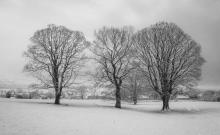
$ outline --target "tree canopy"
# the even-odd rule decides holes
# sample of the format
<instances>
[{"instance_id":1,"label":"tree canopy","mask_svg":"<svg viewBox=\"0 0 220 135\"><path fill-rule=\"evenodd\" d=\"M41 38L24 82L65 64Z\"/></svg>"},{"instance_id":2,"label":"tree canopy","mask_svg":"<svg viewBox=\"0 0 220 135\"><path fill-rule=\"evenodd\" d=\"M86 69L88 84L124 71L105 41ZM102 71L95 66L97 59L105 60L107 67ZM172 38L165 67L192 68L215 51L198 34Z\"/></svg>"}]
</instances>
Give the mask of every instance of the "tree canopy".
<instances>
[{"instance_id":1,"label":"tree canopy","mask_svg":"<svg viewBox=\"0 0 220 135\"><path fill-rule=\"evenodd\" d=\"M166 103L175 87L179 85L193 85L200 79L201 75L201 67L204 62L204 60L201 54L201 46L180 28L174 23L161 22L156 24L138 31L134 37L134 45L136 49L136 56L140 63L139 67L149 82L150 86L157 92L161 95L161 97L165 103L163 109L169 109L168 103Z\"/></svg>"},{"instance_id":2,"label":"tree canopy","mask_svg":"<svg viewBox=\"0 0 220 135\"><path fill-rule=\"evenodd\" d=\"M80 66L82 61L81 52L86 46L86 40L82 32L70 30L63 26L49 25L44 29L36 31L31 38L31 44L28 49L24 54L27 59L28 57L28 62L24 68L25 71L30 73L39 80L40 80L43 85L49 88L55 88L56 94L56 99L55 103L59 104L59 98L61 94L62 89L69 86L73 83L75 76L76 78L76 73Z\"/></svg>"}]
</instances>

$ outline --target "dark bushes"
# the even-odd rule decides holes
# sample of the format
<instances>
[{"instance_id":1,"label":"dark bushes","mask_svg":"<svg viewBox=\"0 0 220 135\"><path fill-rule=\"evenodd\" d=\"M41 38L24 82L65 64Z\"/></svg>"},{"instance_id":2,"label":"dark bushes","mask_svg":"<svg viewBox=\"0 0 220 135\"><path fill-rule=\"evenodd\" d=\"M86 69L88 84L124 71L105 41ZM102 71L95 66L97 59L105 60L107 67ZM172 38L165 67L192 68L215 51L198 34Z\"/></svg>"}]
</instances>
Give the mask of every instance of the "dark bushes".
<instances>
[{"instance_id":1,"label":"dark bushes","mask_svg":"<svg viewBox=\"0 0 220 135\"><path fill-rule=\"evenodd\" d=\"M211 91L206 91L202 93L201 98L201 100L206 101L216 101L220 102L220 92L218 91L213 91L209 90Z\"/></svg>"},{"instance_id":2,"label":"dark bushes","mask_svg":"<svg viewBox=\"0 0 220 135\"><path fill-rule=\"evenodd\" d=\"M15 98L20 99L30 99L30 94L22 93L17 93L15 96Z\"/></svg>"},{"instance_id":3,"label":"dark bushes","mask_svg":"<svg viewBox=\"0 0 220 135\"><path fill-rule=\"evenodd\" d=\"M5 96L6 98L10 98L12 96L12 92L11 91L7 91Z\"/></svg>"}]
</instances>

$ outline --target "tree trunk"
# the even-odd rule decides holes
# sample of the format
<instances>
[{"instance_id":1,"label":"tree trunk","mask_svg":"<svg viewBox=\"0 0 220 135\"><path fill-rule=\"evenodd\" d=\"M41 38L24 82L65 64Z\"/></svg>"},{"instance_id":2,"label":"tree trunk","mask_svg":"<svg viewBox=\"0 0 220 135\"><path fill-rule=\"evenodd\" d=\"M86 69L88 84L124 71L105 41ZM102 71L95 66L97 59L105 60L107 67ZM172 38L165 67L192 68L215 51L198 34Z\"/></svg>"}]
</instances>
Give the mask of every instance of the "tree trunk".
<instances>
[{"instance_id":1,"label":"tree trunk","mask_svg":"<svg viewBox=\"0 0 220 135\"><path fill-rule=\"evenodd\" d=\"M166 95L162 95L162 98L161 96L163 104L162 111L170 110L169 109L169 105L170 95L168 94L164 94Z\"/></svg>"},{"instance_id":2,"label":"tree trunk","mask_svg":"<svg viewBox=\"0 0 220 135\"><path fill-rule=\"evenodd\" d=\"M133 102L135 106L137 103L137 90L135 89L133 93Z\"/></svg>"},{"instance_id":3,"label":"tree trunk","mask_svg":"<svg viewBox=\"0 0 220 135\"><path fill-rule=\"evenodd\" d=\"M116 102L115 107L117 108L121 108L121 99L120 90L120 86L116 86L116 93L115 94L116 98Z\"/></svg>"},{"instance_id":4,"label":"tree trunk","mask_svg":"<svg viewBox=\"0 0 220 135\"><path fill-rule=\"evenodd\" d=\"M135 106L137 103L137 98L135 98L133 100Z\"/></svg>"},{"instance_id":5,"label":"tree trunk","mask_svg":"<svg viewBox=\"0 0 220 135\"><path fill-rule=\"evenodd\" d=\"M59 90L55 90L55 104L60 104L61 91Z\"/></svg>"}]
</instances>

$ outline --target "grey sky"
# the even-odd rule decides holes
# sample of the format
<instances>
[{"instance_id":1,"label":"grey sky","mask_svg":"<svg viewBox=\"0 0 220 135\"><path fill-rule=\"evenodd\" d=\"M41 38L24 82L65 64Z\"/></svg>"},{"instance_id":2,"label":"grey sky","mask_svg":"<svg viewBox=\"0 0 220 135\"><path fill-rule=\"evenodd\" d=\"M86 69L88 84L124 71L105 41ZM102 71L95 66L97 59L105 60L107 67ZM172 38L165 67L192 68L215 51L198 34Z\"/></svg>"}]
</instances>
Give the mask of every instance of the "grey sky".
<instances>
[{"instance_id":1,"label":"grey sky","mask_svg":"<svg viewBox=\"0 0 220 135\"><path fill-rule=\"evenodd\" d=\"M32 79L23 73L22 72L25 60L22 56L22 54L30 43L29 39L36 30L44 28L49 24L63 25L73 30L79 30L83 32L89 40L93 39L94 30L106 25L107 26L113 26L132 25L138 30L160 21L164 21L173 22L180 26L185 32L192 36L195 40L201 44L202 48L202 54L207 61L204 66L202 80L200 83L200 87L207 88L220 88L220 44L220 1L218 0L107 0L37 0L0 0L0 63L0 80L9 80L17 83L28 84Z\"/></svg>"}]
</instances>

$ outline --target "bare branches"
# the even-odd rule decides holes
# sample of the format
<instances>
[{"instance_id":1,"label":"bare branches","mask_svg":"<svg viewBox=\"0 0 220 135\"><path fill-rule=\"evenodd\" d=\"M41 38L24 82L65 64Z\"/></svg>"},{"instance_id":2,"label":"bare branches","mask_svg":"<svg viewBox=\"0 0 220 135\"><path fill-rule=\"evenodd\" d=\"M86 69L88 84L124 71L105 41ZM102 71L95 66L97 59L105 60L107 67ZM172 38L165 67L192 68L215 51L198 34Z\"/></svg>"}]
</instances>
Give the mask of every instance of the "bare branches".
<instances>
[{"instance_id":1,"label":"bare branches","mask_svg":"<svg viewBox=\"0 0 220 135\"><path fill-rule=\"evenodd\" d=\"M44 29L36 31L31 39L32 43L24 54L24 56L28 58L29 62L25 67L24 70L33 74L37 78L45 85L49 87L53 86L55 88L59 88L61 91L63 87L66 87L72 84L78 70L82 62L81 54L82 50L86 48L86 41L84 36L82 32L77 31L73 31L68 29L63 26L48 25L48 27ZM51 76L50 78L46 77L47 75Z\"/></svg>"},{"instance_id":2,"label":"bare branches","mask_svg":"<svg viewBox=\"0 0 220 135\"><path fill-rule=\"evenodd\" d=\"M121 29L113 28L109 28L103 27L102 29L95 33L96 37L96 39L94 42L94 47L92 51L96 56L96 60L99 64L100 65L99 72L102 72L102 77L106 79L112 83L113 84L119 84L127 75L130 71L131 70L129 65L130 61L128 57L132 42L132 30L127 27L125 27Z\"/></svg>"},{"instance_id":3,"label":"bare branches","mask_svg":"<svg viewBox=\"0 0 220 135\"><path fill-rule=\"evenodd\" d=\"M92 51L96 56L95 60L99 63L99 71L98 75L101 75L102 79L103 79L109 82L114 85L116 89L115 93L116 101L115 107L117 108L121 108L121 98L120 91L123 80L126 78L131 69L129 56L130 50L132 43L132 37L133 33L130 27L123 27L122 29L114 28L108 28L104 27L95 33L96 39L94 42L94 46L92 50Z\"/></svg>"},{"instance_id":4,"label":"bare branches","mask_svg":"<svg viewBox=\"0 0 220 135\"><path fill-rule=\"evenodd\" d=\"M144 73L151 85L157 92L161 94L168 91L172 94L172 89L178 85L183 84L190 83L191 81L195 81L199 79L201 75L201 66L204 62L204 59L200 56L201 50L200 46L196 42L191 39L191 37L184 33L179 27L172 23L161 22L151 26L151 27L142 30L137 33L134 37L134 44L137 51L136 57L138 58L141 64L140 67L141 71Z\"/></svg>"}]
</instances>

